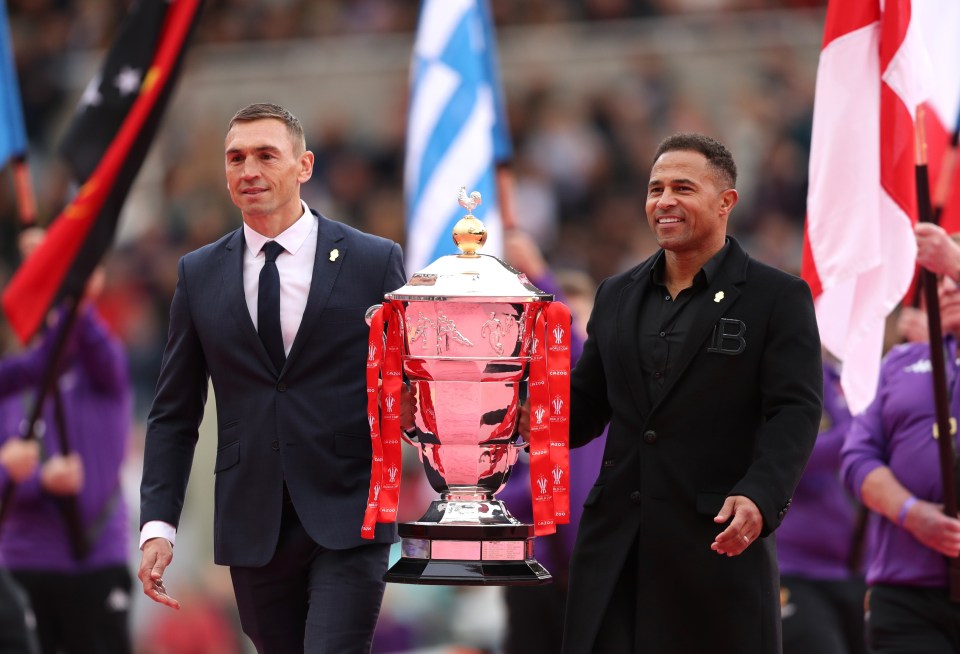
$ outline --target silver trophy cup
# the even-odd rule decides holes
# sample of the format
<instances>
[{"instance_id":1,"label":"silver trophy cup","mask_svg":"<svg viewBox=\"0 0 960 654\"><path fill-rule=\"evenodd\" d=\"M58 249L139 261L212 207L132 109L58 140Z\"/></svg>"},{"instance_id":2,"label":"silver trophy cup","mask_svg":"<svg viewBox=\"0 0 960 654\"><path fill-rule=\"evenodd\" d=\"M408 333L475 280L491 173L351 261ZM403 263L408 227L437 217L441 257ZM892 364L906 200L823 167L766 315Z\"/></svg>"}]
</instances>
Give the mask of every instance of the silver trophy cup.
<instances>
[{"instance_id":1,"label":"silver trophy cup","mask_svg":"<svg viewBox=\"0 0 960 654\"><path fill-rule=\"evenodd\" d=\"M454 238L462 254L442 257L411 277L406 285L384 297L403 319L403 369L417 403L416 428L408 442L416 446L430 484L440 495L417 522L399 524L403 555L384 577L389 582L428 584L481 585L533 585L550 581L550 573L533 558L533 527L514 518L495 494L503 488L523 446L517 432L520 401L525 395L534 325L539 313L554 298L533 286L523 275L493 256L475 254L486 238L482 224L471 214L462 219L454 229ZM479 201L479 193L468 198L462 188L459 201L470 213Z\"/></svg>"}]
</instances>

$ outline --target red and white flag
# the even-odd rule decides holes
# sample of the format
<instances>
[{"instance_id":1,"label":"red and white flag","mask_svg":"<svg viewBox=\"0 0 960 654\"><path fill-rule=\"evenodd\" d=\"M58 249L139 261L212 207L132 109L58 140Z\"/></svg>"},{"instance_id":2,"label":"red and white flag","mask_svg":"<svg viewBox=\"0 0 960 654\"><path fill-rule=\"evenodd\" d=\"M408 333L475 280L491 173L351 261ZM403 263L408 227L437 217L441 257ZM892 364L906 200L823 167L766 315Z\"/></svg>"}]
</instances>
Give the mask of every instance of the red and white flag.
<instances>
[{"instance_id":1,"label":"red and white flag","mask_svg":"<svg viewBox=\"0 0 960 654\"><path fill-rule=\"evenodd\" d=\"M810 162L803 273L814 295L823 346L843 362L842 384L852 412L863 411L874 397L882 352L886 316L897 306L909 287L915 271L916 247L911 227L917 219L914 124L917 106L935 95L935 90L960 92L960 57L943 53L958 44L957 2L925 0L912 6L910 0L831 0L828 6L823 43L817 77ZM940 122L939 128L928 129L931 163L942 155L956 116L956 99L951 117L949 106L928 102L928 123ZM954 27L949 38L943 38L949 27Z\"/></svg>"}]
</instances>

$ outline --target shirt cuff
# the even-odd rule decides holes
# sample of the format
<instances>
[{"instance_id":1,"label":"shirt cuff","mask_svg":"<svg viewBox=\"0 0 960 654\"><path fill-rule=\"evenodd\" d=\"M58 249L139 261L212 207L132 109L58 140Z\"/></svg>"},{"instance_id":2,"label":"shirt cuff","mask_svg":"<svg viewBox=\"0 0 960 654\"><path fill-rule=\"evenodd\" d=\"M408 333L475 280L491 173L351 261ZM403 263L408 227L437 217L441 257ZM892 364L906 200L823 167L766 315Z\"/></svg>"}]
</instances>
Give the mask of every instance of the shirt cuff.
<instances>
[{"instance_id":1,"label":"shirt cuff","mask_svg":"<svg viewBox=\"0 0 960 654\"><path fill-rule=\"evenodd\" d=\"M142 550L144 543L148 540L153 538L160 537L167 539L173 545L175 544L176 528L168 523L161 521L149 521L142 526L139 544L139 548Z\"/></svg>"}]
</instances>

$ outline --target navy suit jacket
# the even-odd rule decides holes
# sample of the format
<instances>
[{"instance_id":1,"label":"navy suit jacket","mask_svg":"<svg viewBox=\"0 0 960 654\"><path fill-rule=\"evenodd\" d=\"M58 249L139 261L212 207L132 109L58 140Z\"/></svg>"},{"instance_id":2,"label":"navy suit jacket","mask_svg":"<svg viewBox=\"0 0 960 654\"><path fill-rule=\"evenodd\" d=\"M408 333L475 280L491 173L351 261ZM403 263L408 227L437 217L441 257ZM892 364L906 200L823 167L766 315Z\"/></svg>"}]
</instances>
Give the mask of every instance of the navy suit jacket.
<instances>
[{"instance_id":1,"label":"navy suit jacket","mask_svg":"<svg viewBox=\"0 0 960 654\"><path fill-rule=\"evenodd\" d=\"M405 283L401 249L397 244L314 214L319 218L318 241L312 281L302 322L282 371L276 370L259 338L248 311L242 281L244 238L242 228L183 257L179 263L179 281L171 304L169 333L154 401L148 420L141 492L141 525L155 519L178 525L210 378L214 384L218 422L218 446L215 468L214 561L228 566L263 566L271 560L278 542L284 480L302 525L317 544L332 549L344 549L371 542L359 538L371 470L371 446L367 419L365 365L368 337L365 310ZM396 526L380 524L376 527L375 542L395 542Z\"/></svg>"}]
</instances>

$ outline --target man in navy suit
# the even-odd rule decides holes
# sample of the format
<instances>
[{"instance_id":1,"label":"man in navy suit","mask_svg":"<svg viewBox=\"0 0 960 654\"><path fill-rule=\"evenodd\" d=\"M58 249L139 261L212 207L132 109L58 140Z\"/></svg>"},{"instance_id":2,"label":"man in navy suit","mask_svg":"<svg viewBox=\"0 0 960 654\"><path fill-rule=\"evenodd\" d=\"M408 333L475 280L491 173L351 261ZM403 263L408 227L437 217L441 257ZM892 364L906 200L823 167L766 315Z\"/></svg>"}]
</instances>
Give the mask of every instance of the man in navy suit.
<instances>
[{"instance_id":1,"label":"man in navy suit","mask_svg":"<svg viewBox=\"0 0 960 654\"><path fill-rule=\"evenodd\" d=\"M226 180L231 197L243 214L244 227L180 259L178 284L171 304L168 340L147 430L141 496L141 564L138 574L147 597L177 609L180 604L167 593L161 577L173 558L173 547L209 381L214 385L218 423L214 531L215 562L230 567L243 629L261 653L289 654L296 652L344 654L369 652L382 598L389 545L396 540L395 525L378 524L372 542L360 538L371 468L371 448L366 406L367 308L404 284L401 248L393 242L357 231L310 210L300 198L300 186L312 176L314 154L307 150L300 121L280 106L256 103L239 111L230 122L225 143Z\"/></svg>"}]
</instances>

